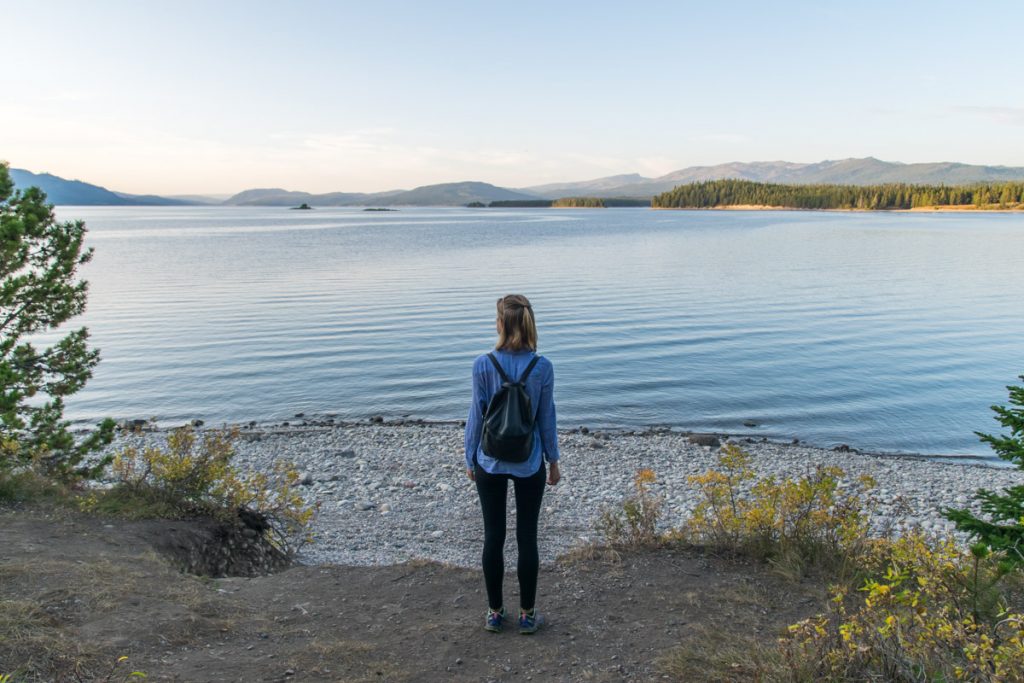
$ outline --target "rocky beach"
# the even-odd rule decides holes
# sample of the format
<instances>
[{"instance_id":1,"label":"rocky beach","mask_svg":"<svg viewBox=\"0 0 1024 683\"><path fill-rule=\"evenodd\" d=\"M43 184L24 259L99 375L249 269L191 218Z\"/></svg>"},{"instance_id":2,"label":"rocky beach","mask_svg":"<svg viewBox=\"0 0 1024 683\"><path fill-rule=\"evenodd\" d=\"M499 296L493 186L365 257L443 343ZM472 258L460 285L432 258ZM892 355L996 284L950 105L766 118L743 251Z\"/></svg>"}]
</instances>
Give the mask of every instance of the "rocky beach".
<instances>
[{"instance_id":1,"label":"rocky beach","mask_svg":"<svg viewBox=\"0 0 1024 683\"><path fill-rule=\"evenodd\" d=\"M329 424L311 421L304 424L250 425L242 430L236 444L236 463L243 469L269 471L275 460L293 461L302 474L302 493L321 507L313 528L315 542L305 547L300 556L302 563L377 566L422 559L475 568L482 543L482 527L475 490L466 475L463 454L463 430L458 424L400 423ZM715 467L723 436L697 435L673 431L612 432L577 428L560 432L563 482L546 490L540 532L542 562L548 563L575 546L600 539L594 527L603 509L617 504L633 492L633 476L640 467L654 470L657 479L651 491L664 498L663 527L680 525L699 499L686 478ZM732 438L749 454L758 476L800 477L820 465L839 465L852 481L864 474L875 478L877 507L872 523L880 529L893 522L897 528L918 525L931 532L946 533L953 528L938 512L943 506L968 507L976 490L1024 484L1024 472L996 466L998 460L971 462L912 456L880 455L771 442L749 437ZM166 430L122 434L111 448L162 443ZM514 497L510 493L507 556L514 563Z\"/></svg>"}]
</instances>

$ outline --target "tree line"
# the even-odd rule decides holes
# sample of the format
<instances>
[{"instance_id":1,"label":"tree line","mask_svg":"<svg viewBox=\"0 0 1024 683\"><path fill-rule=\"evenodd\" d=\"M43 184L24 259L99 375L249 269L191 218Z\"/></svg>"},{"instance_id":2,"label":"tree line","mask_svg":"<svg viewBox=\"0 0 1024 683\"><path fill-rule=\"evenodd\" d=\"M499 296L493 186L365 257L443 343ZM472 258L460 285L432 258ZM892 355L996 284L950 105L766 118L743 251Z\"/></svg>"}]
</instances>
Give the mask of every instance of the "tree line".
<instances>
[{"instance_id":1,"label":"tree line","mask_svg":"<svg viewBox=\"0 0 1024 683\"><path fill-rule=\"evenodd\" d=\"M893 183L872 185L834 185L830 184L798 185L762 183L744 180L727 179L699 182L680 186L654 197L651 205L655 208L703 208L745 205L810 209L855 209L872 210L905 209L936 206L974 206L978 208L1014 208L1024 202L1024 182L981 183L955 186Z\"/></svg>"}]
</instances>

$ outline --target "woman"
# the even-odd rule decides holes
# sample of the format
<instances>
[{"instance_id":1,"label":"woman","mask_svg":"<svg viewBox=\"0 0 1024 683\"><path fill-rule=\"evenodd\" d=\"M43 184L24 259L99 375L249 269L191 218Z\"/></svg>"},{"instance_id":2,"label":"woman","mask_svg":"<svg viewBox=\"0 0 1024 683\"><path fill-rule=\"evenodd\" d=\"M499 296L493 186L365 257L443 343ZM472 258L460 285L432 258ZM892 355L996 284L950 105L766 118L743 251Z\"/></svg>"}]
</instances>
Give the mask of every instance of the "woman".
<instances>
[{"instance_id":1,"label":"woman","mask_svg":"<svg viewBox=\"0 0 1024 683\"><path fill-rule=\"evenodd\" d=\"M553 487L560 479L555 407L553 397L553 365L545 358L536 355L537 333L532 307L525 296L508 294L497 301L497 325L498 339L494 352L477 357L473 371L473 396L465 433L465 452L468 478L476 483L484 520L484 543L482 563L489 603L485 626L488 631L501 632L505 616L502 587L504 572L503 551L506 533L506 505L508 482L513 481L516 502L516 537L518 549L517 571L520 589L519 631L523 634L534 634L542 623L535 604L539 559L537 541L537 528L545 482ZM524 462L512 462L491 457L483 448L484 416L491 400L503 385L502 373L513 382L520 380L532 362L534 366L527 376L525 386L535 422L532 446ZM545 459L550 467L545 473Z\"/></svg>"}]
</instances>

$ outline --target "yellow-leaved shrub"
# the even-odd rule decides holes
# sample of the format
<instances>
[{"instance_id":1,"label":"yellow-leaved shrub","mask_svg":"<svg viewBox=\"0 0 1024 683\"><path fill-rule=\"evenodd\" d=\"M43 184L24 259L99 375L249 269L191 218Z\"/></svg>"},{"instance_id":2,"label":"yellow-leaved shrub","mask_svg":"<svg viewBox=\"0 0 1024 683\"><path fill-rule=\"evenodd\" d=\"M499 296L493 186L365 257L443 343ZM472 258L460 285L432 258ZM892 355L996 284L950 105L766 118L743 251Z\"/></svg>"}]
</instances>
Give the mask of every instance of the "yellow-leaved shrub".
<instances>
[{"instance_id":1,"label":"yellow-leaved shrub","mask_svg":"<svg viewBox=\"0 0 1024 683\"><path fill-rule=\"evenodd\" d=\"M854 680L919 681L974 681L993 682L1024 681L1024 614L1011 608L1007 597L1013 592L1008 584L1020 579L1010 565L979 547L967 553L951 539L930 538L918 531L875 544L864 568L871 573L855 592L844 586L833 587L828 613L794 624L779 645L792 672L801 671L800 679L839 681Z\"/></svg>"},{"instance_id":2,"label":"yellow-leaved shrub","mask_svg":"<svg viewBox=\"0 0 1024 683\"><path fill-rule=\"evenodd\" d=\"M653 470L644 468L637 471L634 477L634 494L626 498L619 507L604 510L597 523L597 530L602 533L609 544L636 546L653 543L659 539L657 524L661 514L663 498L652 493L651 488L656 481L656 476Z\"/></svg>"},{"instance_id":3,"label":"yellow-leaved shrub","mask_svg":"<svg viewBox=\"0 0 1024 683\"><path fill-rule=\"evenodd\" d=\"M820 467L798 479L757 478L749 456L734 444L727 444L719 457L719 468L688 479L700 495L696 508L679 533L684 539L738 552L751 553L791 568L816 564L829 571L833 584L827 612L792 625L779 643L782 666L765 664L764 679L792 681L978 681L988 683L1024 681L1024 612L1021 608L1022 574L1014 564L980 544L968 550L954 540L911 530L898 536L871 533L869 522L874 482L867 478L845 483L845 473L838 467Z\"/></svg>"},{"instance_id":4,"label":"yellow-leaved shrub","mask_svg":"<svg viewBox=\"0 0 1024 683\"><path fill-rule=\"evenodd\" d=\"M748 553L775 561L796 572L809 563L833 564L862 553L868 537L869 519L867 494L876 484L869 476L840 486L844 473L840 468L819 466L806 476L796 479L779 479L773 476L758 478L751 465L751 458L735 444L725 444L719 457L719 468L687 478L699 495L697 505L681 530L682 536L692 542Z\"/></svg>"},{"instance_id":5,"label":"yellow-leaved shrub","mask_svg":"<svg viewBox=\"0 0 1024 683\"><path fill-rule=\"evenodd\" d=\"M269 541L286 554L293 555L303 543L311 540L309 531L317 506L306 502L299 492L299 473L293 464L277 461L270 472L243 473L231 462L234 455L233 442L238 436L237 430L209 430L200 437L191 427L182 427L168 434L166 447L125 448L114 456L112 468L116 482L114 488L101 495L88 497L86 505L93 508L130 514L167 516L184 515L208 515L226 522L237 522L241 517L258 526Z\"/></svg>"}]
</instances>

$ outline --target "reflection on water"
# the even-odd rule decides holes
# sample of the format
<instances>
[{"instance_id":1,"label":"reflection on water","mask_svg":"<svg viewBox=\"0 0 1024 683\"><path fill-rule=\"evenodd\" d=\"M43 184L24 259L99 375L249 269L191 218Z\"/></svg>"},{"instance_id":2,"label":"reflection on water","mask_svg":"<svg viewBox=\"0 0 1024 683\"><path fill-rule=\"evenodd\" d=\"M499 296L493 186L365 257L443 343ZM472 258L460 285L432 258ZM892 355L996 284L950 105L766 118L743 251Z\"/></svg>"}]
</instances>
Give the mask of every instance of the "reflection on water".
<instances>
[{"instance_id":1,"label":"reflection on water","mask_svg":"<svg viewBox=\"0 0 1024 683\"><path fill-rule=\"evenodd\" d=\"M459 420L466 412L471 361L493 342L493 301L514 290L530 296L538 315L542 351L556 363L558 409L562 425L670 425L895 451L988 454L971 432L997 428L987 406L1006 400L1005 386L1024 370L1024 216L750 212L677 212L641 210L522 210L414 209L373 217L357 209L185 208L60 207L60 218L85 218L97 256L83 271L92 286L85 320L105 358L87 389L70 401L68 414L75 419L153 416L169 423L199 416L209 422L289 418L295 413L330 413L359 420L371 414Z\"/></svg>"}]
</instances>

